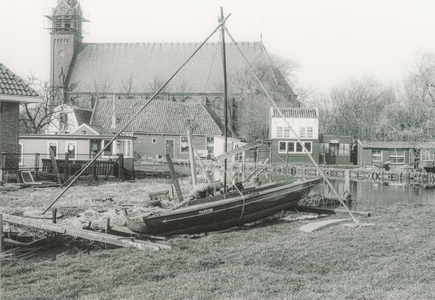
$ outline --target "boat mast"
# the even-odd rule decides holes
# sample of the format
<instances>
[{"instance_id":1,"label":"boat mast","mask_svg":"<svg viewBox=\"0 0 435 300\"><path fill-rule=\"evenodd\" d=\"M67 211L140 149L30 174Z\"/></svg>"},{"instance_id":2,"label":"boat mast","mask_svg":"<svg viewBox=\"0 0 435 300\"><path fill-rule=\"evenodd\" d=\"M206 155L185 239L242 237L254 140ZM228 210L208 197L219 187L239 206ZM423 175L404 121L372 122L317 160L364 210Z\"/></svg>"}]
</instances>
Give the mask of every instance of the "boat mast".
<instances>
[{"instance_id":1,"label":"boat mast","mask_svg":"<svg viewBox=\"0 0 435 300\"><path fill-rule=\"evenodd\" d=\"M221 15L219 21L221 25L222 45L222 62L223 66L224 88L224 153L227 152L227 127L228 123L227 116L227 85L226 62L226 54L225 49L226 51L225 42L225 25L224 18L223 9L221 6ZM227 170L227 159L225 159L224 164L224 183L223 181L224 189L224 193L228 192L227 191L227 178L226 174Z\"/></svg>"}]
</instances>

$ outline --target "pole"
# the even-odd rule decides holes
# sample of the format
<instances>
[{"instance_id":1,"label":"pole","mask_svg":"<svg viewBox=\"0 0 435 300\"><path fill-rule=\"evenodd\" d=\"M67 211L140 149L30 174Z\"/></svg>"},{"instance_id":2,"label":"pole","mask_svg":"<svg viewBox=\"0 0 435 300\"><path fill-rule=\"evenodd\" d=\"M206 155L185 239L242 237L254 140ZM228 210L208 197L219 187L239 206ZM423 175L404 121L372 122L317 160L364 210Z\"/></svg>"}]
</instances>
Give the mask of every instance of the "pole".
<instances>
[{"instance_id":1,"label":"pole","mask_svg":"<svg viewBox=\"0 0 435 300\"><path fill-rule=\"evenodd\" d=\"M187 132L188 141L189 149L189 156L191 168L192 182L193 186L196 186L196 166L194 156L194 152L192 142L192 135L190 129L188 129Z\"/></svg>"},{"instance_id":2,"label":"pole","mask_svg":"<svg viewBox=\"0 0 435 300\"><path fill-rule=\"evenodd\" d=\"M169 154L166 154L166 160L167 160L171 175L173 183L174 186L179 200L179 202L183 202L183 197L181 189L179 185L178 179L176 178L176 174L174 168L171 158Z\"/></svg>"},{"instance_id":3,"label":"pole","mask_svg":"<svg viewBox=\"0 0 435 300\"><path fill-rule=\"evenodd\" d=\"M227 102L228 98L227 91L227 84L226 63L226 59L225 34L224 17L223 13L223 9L221 6L221 16L219 20L221 28L222 44L222 62L223 66L224 86L224 141L224 152L227 152L227 138L228 140L227 133L228 120L227 117ZM224 164L224 171L225 169L224 176L224 193L228 192L227 191L227 177L226 173L227 169L227 160L225 157Z\"/></svg>"}]
</instances>

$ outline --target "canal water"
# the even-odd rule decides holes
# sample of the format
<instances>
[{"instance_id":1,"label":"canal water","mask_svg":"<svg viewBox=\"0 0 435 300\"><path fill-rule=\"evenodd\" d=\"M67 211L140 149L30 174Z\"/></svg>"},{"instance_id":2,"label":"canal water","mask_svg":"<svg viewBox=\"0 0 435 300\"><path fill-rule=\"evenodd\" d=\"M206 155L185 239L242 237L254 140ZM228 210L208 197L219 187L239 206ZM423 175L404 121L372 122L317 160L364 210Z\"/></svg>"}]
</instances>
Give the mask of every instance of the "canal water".
<instances>
[{"instance_id":1,"label":"canal water","mask_svg":"<svg viewBox=\"0 0 435 300\"><path fill-rule=\"evenodd\" d=\"M408 182L371 180L367 179L363 180L355 180L351 179L347 185L344 179L329 179L332 185L337 192L342 196L347 190L355 201L350 206L352 210L367 211L373 211L379 208L387 208L399 204L412 204L435 205L435 187L418 185L414 183ZM273 181L296 180L301 178L272 173L264 173L259 176L261 183L267 183ZM317 186L313 191L316 193L335 198L335 195L331 188L322 180L322 183ZM222 173L218 170L211 173L213 180L222 180ZM191 177L184 177L179 179L181 184L187 184L191 183ZM154 182L163 182L170 183L171 179L148 179ZM242 180L247 175L240 174L236 174L237 180ZM228 184L231 181L227 179Z\"/></svg>"}]
</instances>

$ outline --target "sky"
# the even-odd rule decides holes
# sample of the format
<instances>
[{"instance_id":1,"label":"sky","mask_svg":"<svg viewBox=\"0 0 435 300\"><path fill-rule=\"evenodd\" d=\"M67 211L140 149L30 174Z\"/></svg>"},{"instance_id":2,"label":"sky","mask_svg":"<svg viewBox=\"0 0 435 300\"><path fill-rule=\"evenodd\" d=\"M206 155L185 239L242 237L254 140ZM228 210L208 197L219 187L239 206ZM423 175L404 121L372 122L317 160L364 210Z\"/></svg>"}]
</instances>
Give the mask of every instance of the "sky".
<instances>
[{"instance_id":1,"label":"sky","mask_svg":"<svg viewBox=\"0 0 435 300\"><path fill-rule=\"evenodd\" d=\"M268 52L284 59L296 60L301 68L297 76L301 85L311 87L325 92L351 78L361 78L366 75L374 77L386 84L399 82L411 67L418 52L435 52L435 1L429 0L157 0L79 0L84 14L90 21L85 27L88 34L84 36L84 43L165 42L202 42L218 25L217 20L222 6L225 15L231 14L226 25L236 42L262 40ZM49 27L44 15L49 13L49 8L56 6L58 0L0 0L0 61L15 74L25 77L32 72L42 80L49 80L50 35L45 28Z\"/></svg>"}]
</instances>

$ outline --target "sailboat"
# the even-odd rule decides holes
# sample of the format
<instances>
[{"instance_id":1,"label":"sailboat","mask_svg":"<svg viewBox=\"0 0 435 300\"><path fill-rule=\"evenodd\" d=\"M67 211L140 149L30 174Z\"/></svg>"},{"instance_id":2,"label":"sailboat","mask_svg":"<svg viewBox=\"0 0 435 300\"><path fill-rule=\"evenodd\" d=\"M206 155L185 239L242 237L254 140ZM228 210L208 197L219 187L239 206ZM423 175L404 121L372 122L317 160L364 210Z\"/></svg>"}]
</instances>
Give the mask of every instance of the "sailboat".
<instances>
[{"instance_id":1,"label":"sailboat","mask_svg":"<svg viewBox=\"0 0 435 300\"><path fill-rule=\"evenodd\" d=\"M224 175L224 194L190 201L187 207L182 207L158 214L143 217L143 223L131 223L134 231L166 236L177 234L189 234L221 230L251 222L270 216L297 205L298 201L305 197L313 187L320 183L321 178L291 182L271 183L258 187L239 189L235 184L235 190L228 192L226 188L226 175ZM225 23L230 15L224 18L222 8L220 23L188 59L155 93L131 118L117 134L72 178L66 187L41 214L45 214L77 180L83 173L127 128L133 121L158 95L201 48L218 29L222 29L222 33L225 97L224 105L225 123L225 152L227 148L227 114L226 103L227 97L225 59ZM237 153L233 150L216 157L219 161L224 160L224 169L226 174L227 158ZM245 151L253 145L240 147L237 151ZM309 157L314 161L310 155L305 149ZM235 42L229 34L233 42Z\"/></svg>"},{"instance_id":2,"label":"sailboat","mask_svg":"<svg viewBox=\"0 0 435 300\"><path fill-rule=\"evenodd\" d=\"M223 194L190 201L187 206L178 209L144 217L143 219L148 232L153 235L162 235L166 236L178 234L191 234L221 230L259 220L296 206L298 202L308 194L310 190L320 183L320 178L290 182L271 183L258 187L243 189L237 189L229 193L225 190ZM225 20L221 9L222 48L224 67L224 84L225 92L224 101L225 151L227 150L227 129L226 103L227 95L225 61ZM217 161L224 161L225 174L226 170L228 157L247 150L251 147L258 147L258 143L253 143L225 153L217 157ZM226 188L226 175L224 176L224 188Z\"/></svg>"}]
</instances>

